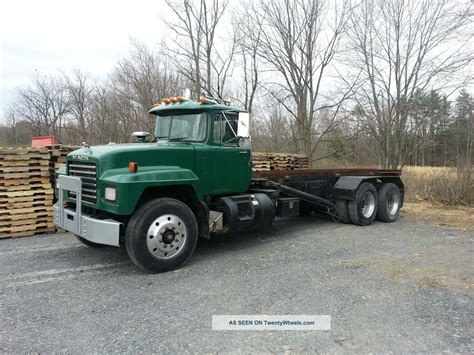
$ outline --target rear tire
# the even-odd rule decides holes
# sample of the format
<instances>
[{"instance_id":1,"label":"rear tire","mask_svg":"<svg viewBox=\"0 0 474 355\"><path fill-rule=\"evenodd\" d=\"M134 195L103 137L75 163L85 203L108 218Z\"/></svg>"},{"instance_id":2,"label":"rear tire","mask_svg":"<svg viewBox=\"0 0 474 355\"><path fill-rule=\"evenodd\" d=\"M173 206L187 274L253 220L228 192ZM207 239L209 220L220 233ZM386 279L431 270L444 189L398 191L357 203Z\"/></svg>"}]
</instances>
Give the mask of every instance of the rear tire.
<instances>
[{"instance_id":1,"label":"rear tire","mask_svg":"<svg viewBox=\"0 0 474 355\"><path fill-rule=\"evenodd\" d=\"M350 218L353 224L364 226L372 224L376 216L377 212L377 191L374 185L370 183L366 182L360 185L356 192L354 200L349 201L348 206L348 210Z\"/></svg>"},{"instance_id":2,"label":"rear tire","mask_svg":"<svg viewBox=\"0 0 474 355\"><path fill-rule=\"evenodd\" d=\"M125 237L125 245L127 252L134 264L151 273L165 272L179 268L189 260L196 246L198 237L198 225L194 214L188 206L179 200L168 198L157 198L144 204L134 213L127 226Z\"/></svg>"},{"instance_id":3,"label":"rear tire","mask_svg":"<svg viewBox=\"0 0 474 355\"><path fill-rule=\"evenodd\" d=\"M378 220L388 223L395 222L400 217L401 195L400 188L396 184L392 183L384 183L378 192L378 205L377 216Z\"/></svg>"},{"instance_id":4,"label":"rear tire","mask_svg":"<svg viewBox=\"0 0 474 355\"><path fill-rule=\"evenodd\" d=\"M83 244L89 247L94 248L102 248L107 247L107 245L95 243L81 237L77 235L74 236Z\"/></svg>"},{"instance_id":5,"label":"rear tire","mask_svg":"<svg viewBox=\"0 0 474 355\"><path fill-rule=\"evenodd\" d=\"M350 224L351 222L349 215L348 208L348 204L346 200L337 200L336 203L336 209L338 218L341 223Z\"/></svg>"}]
</instances>

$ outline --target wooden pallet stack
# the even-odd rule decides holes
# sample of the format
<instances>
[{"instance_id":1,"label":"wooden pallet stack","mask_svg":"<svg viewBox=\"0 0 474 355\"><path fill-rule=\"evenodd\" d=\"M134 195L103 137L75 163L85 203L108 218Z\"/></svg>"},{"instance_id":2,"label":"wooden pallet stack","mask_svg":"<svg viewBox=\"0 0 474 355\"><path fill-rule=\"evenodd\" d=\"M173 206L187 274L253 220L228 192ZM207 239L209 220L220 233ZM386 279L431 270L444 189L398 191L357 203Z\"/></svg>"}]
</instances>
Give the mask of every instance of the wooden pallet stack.
<instances>
[{"instance_id":1,"label":"wooden pallet stack","mask_svg":"<svg viewBox=\"0 0 474 355\"><path fill-rule=\"evenodd\" d=\"M66 165L67 155L71 152L79 148L78 146L74 146L58 144L46 146L50 154L49 169L51 186L54 188L55 186L55 171L60 168Z\"/></svg>"},{"instance_id":2,"label":"wooden pallet stack","mask_svg":"<svg viewBox=\"0 0 474 355\"><path fill-rule=\"evenodd\" d=\"M294 166L295 170L304 169L309 169L309 161L307 156L303 154L293 154L294 160Z\"/></svg>"},{"instance_id":3,"label":"wooden pallet stack","mask_svg":"<svg viewBox=\"0 0 474 355\"><path fill-rule=\"evenodd\" d=\"M47 149L15 148L0 148L0 238L32 236L36 234L55 231L52 214L53 190L50 184L49 161L49 153Z\"/></svg>"},{"instance_id":4,"label":"wooden pallet stack","mask_svg":"<svg viewBox=\"0 0 474 355\"><path fill-rule=\"evenodd\" d=\"M253 152L252 155L253 169L259 171L282 170L309 169L308 159L306 155L299 154L281 153Z\"/></svg>"}]
</instances>

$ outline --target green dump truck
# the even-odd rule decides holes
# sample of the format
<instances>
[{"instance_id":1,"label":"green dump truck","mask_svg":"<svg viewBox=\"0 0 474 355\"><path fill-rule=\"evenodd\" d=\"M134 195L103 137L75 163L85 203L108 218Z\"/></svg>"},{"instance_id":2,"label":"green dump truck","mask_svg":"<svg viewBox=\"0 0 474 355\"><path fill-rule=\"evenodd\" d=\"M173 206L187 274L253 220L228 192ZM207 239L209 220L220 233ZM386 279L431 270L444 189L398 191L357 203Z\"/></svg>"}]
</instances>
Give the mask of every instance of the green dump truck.
<instances>
[{"instance_id":1,"label":"green dump truck","mask_svg":"<svg viewBox=\"0 0 474 355\"><path fill-rule=\"evenodd\" d=\"M397 221L403 203L404 189L399 170L365 169L298 170L288 171L252 171L252 157L248 134L249 114L235 107L207 98L193 101L180 98L164 99L162 104L153 108L149 113L156 116L156 129L150 140L145 132L139 132L134 144L113 144L90 147L86 145L68 155L66 167L58 170L57 187L58 201L54 206L54 224L72 233L82 242L90 247L111 246L124 246L131 259L136 265L149 272L161 272L176 269L190 259L199 237L205 238L232 231L245 231L257 228L269 228L276 217L291 217L314 212L327 213L339 222L365 226L370 225L376 218L384 223Z\"/></svg>"}]
</instances>

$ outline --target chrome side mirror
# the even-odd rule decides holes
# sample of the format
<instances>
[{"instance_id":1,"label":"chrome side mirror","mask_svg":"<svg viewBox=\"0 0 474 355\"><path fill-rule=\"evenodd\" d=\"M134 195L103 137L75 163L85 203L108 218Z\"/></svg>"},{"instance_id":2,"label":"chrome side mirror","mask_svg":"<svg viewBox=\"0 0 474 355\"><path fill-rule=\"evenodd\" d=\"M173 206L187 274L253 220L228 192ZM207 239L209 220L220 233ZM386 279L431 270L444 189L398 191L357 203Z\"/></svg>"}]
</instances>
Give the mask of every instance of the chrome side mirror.
<instances>
[{"instance_id":1,"label":"chrome side mirror","mask_svg":"<svg viewBox=\"0 0 474 355\"><path fill-rule=\"evenodd\" d=\"M154 135L148 132L139 131L137 132L133 132L131 136L132 136L132 142L135 143L143 143L152 142L154 139Z\"/></svg>"}]
</instances>

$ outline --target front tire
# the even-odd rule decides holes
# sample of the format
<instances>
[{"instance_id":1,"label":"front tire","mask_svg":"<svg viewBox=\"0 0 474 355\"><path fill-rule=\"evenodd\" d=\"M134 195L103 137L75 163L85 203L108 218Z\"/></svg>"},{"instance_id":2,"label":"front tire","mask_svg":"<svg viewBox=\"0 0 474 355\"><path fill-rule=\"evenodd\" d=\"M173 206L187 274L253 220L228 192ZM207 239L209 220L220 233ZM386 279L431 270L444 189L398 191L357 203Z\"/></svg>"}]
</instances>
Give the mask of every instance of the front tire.
<instances>
[{"instance_id":1,"label":"front tire","mask_svg":"<svg viewBox=\"0 0 474 355\"><path fill-rule=\"evenodd\" d=\"M349 201L348 206L349 217L353 224L364 226L372 224L376 216L377 212L377 191L374 185L370 183L366 182L360 185L356 192L354 200Z\"/></svg>"},{"instance_id":2,"label":"front tire","mask_svg":"<svg viewBox=\"0 0 474 355\"><path fill-rule=\"evenodd\" d=\"M179 268L189 260L196 246L198 237L198 225L193 212L188 206L179 200L168 198L157 198L142 205L134 214L127 225L125 237L125 245L127 252L134 264L146 271L153 273L169 271Z\"/></svg>"}]
</instances>

